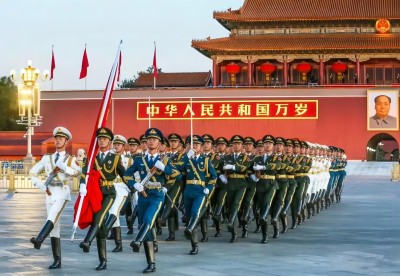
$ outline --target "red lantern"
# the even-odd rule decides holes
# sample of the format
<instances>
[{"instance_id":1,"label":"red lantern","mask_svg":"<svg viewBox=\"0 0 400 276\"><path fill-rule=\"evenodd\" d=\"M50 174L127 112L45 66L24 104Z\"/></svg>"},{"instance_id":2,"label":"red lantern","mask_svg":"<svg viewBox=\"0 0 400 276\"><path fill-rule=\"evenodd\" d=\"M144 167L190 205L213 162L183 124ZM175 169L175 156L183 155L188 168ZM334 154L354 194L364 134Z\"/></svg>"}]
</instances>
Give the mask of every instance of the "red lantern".
<instances>
[{"instance_id":1,"label":"red lantern","mask_svg":"<svg viewBox=\"0 0 400 276\"><path fill-rule=\"evenodd\" d=\"M332 71L339 74L344 73L347 69L347 64L340 61L333 63L332 66Z\"/></svg>"},{"instance_id":2,"label":"red lantern","mask_svg":"<svg viewBox=\"0 0 400 276\"><path fill-rule=\"evenodd\" d=\"M228 64L226 67L226 72L230 74L236 74L240 72L240 67L239 65L232 62L233 63Z\"/></svg>"},{"instance_id":3,"label":"red lantern","mask_svg":"<svg viewBox=\"0 0 400 276\"><path fill-rule=\"evenodd\" d=\"M303 61L304 62L300 62L302 63L297 64L296 69L298 72L302 74L302 81L306 81L307 79L307 73L309 73L312 69L312 68L311 64L307 63Z\"/></svg>"},{"instance_id":4,"label":"red lantern","mask_svg":"<svg viewBox=\"0 0 400 276\"><path fill-rule=\"evenodd\" d=\"M276 70L276 66L273 64L268 62L266 63L261 64L260 69L260 71L266 74L271 74Z\"/></svg>"},{"instance_id":5,"label":"red lantern","mask_svg":"<svg viewBox=\"0 0 400 276\"><path fill-rule=\"evenodd\" d=\"M226 66L226 71L229 75L230 73L230 78L231 84L232 86L236 85L236 74L240 72L240 68L241 69L239 65L232 62L227 65Z\"/></svg>"}]
</instances>

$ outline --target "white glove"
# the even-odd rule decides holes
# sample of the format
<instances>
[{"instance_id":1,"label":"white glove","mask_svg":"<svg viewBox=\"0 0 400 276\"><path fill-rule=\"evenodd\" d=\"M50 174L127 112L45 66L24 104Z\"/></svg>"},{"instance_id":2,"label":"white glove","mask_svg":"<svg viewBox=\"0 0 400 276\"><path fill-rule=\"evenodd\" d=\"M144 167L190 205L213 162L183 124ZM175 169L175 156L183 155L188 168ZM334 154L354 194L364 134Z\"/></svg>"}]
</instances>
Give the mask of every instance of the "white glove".
<instances>
[{"instance_id":1,"label":"white glove","mask_svg":"<svg viewBox=\"0 0 400 276\"><path fill-rule=\"evenodd\" d=\"M85 196L87 195L87 191L86 184L80 184L80 188L79 191L81 196Z\"/></svg>"},{"instance_id":2,"label":"white glove","mask_svg":"<svg viewBox=\"0 0 400 276\"><path fill-rule=\"evenodd\" d=\"M190 149L187 153L188 158L190 158L195 155L195 151L192 149Z\"/></svg>"},{"instance_id":3,"label":"white glove","mask_svg":"<svg viewBox=\"0 0 400 276\"><path fill-rule=\"evenodd\" d=\"M254 165L253 168L253 170L257 171L264 170L265 170L265 166L259 165Z\"/></svg>"},{"instance_id":4,"label":"white glove","mask_svg":"<svg viewBox=\"0 0 400 276\"><path fill-rule=\"evenodd\" d=\"M38 181L34 183L34 186L42 190L42 191L46 191L46 187L42 182Z\"/></svg>"},{"instance_id":5,"label":"white glove","mask_svg":"<svg viewBox=\"0 0 400 276\"><path fill-rule=\"evenodd\" d=\"M65 171L67 166L66 165L60 158L59 161L58 159L55 165L63 171Z\"/></svg>"},{"instance_id":6,"label":"white glove","mask_svg":"<svg viewBox=\"0 0 400 276\"><path fill-rule=\"evenodd\" d=\"M164 171L165 167L165 165L159 160L155 163L155 167L160 170L163 171Z\"/></svg>"},{"instance_id":7,"label":"white glove","mask_svg":"<svg viewBox=\"0 0 400 276\"><path fill-rule=\"evenodd\" d=\"M140 183L136 183L135 182L134 187L138 192L142 192L144 190L144 186Z\"/></svg>"},{"instance_id":8,"label":"white glove","mask_svg":"<svg viewBox=\"0 0 400 276\"><path fill-rule=\"evenodd\" d=\"M254 182L258 182L260 180L254 175L256 174L251 174L250 177Z\"/></svg>"},{"instance_id":9,"label":"white glove","mask_svg":"<svg viewBox=\"0 0 400 276\"><path fill-rule=\"evenodd\" d=\"M219 177L220 180L225 184L229 183L228 182L226 176L223 174L222 173Z\"/></svg>"},{"instance_id":10,"label":"white glove","mask_svg":"<svg viewBox=\"0 0 400 276\"><path fill-rule=\"evenodd\" d=\"M168 190L166 189L168 188L162 187L162 190L164 194L166 194Z\"/></svg>"},{"instance_id":11,"label":"white glove","mask_svg":"<svg viewBox=\"0 0 400 276\"><path fill-rule=\"evenodd\" d=\"M204 192L205 195L208 195L209 193L209 189L208 188L204 188L203 192Z\"/></svg>"},{"instance_id":12,"label":"white glove","mask_svg":"<svg viewBox=\"0 0 400 276\"><path fill-rule=\"evenodd\" d=\"M231 165L229 164L227 165L226 165L222 168L225 170L235 170L235 165Z\"/></svg>"}]
</instances>

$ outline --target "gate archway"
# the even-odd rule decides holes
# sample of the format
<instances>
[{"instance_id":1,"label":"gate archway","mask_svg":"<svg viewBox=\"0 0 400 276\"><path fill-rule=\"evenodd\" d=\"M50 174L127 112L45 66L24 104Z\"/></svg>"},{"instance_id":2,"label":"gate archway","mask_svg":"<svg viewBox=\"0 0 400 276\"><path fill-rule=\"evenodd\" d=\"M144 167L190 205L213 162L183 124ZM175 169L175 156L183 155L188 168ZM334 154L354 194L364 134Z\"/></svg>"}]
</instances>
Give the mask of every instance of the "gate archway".
<instances>
[{"instance_id":1,"label":"gate archway","mask_svg":"<svg viewBox=\"0 0 400 276\"><path fill-rule=\"evenodd\" d=\"M387 133L379 133L370 138L367 144L366 159L368 161L395 161L399 160L399 145L396 139L391 135Z\"/></svg>"}]
</instances>

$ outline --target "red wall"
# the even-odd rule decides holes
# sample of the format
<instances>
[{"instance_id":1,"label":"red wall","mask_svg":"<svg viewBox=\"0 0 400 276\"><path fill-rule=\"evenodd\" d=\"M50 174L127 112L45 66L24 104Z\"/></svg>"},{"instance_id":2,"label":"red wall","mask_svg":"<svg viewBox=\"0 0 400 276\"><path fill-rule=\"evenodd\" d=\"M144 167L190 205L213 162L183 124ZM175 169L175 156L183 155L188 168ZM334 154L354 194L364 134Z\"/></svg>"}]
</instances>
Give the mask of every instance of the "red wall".
<instances>
[{"instance_id":1,"label":"red wall","mask_svg":"<svg viewBox=\"0 0 400 276\"><path fill-rule=\"evenodd\" d=\"M321 95L306 98L319 101L319 119L294 120L193 120L194 134L202 134L209 133L215 137L222 136L229 138L236 133L245 136L253 136L256 140L267 134L289 138L296 137L300 139L326 145L334 145L345 149L349 159L361 160L366 158L366 147L370 138L379 133L375 131L367 131L367 96L341 97ZM36 131L52 131L56 126L61 125L66 127L72 132L73 140L79 143L89 143L97 116L100 103L100 99L93 96L93 99L83 100L65 99L61 101L49 99L42 101L43 126L37 128ZM107 125L116 133L121 134L128 138L132 136L139 137L148 127L148 121L136 121L136 99L121 96L123 92L121 92L118 97L113 99L113 107L109 113ZM185 136L190 134L190 120L170 120L158 121L152 120L151 125L162 130L165 136L173 131ZM400 142L400 135L398 131L394 132L384 131ZM290 100L305 99L305 97L290 97ZM286 99L284 96L273 99ZM139 101L147 101L142 97ZM184 100L179 98L174 100Z\"/></svg>"}]
</instances>

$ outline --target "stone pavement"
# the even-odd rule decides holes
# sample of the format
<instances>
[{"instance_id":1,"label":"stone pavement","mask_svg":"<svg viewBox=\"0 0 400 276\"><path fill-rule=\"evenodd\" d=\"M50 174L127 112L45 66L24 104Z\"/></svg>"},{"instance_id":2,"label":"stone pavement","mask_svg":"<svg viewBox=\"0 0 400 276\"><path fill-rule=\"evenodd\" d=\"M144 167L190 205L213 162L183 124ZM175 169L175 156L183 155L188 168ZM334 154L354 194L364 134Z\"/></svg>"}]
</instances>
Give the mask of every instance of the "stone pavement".
<instances>
[{"instance_id":1,"label":"stone pavement","mask_svg":"<svg viewBox=\"0 0 400 276\"><path fill-rule=\"evenodd\" d=\"M210 238L208 243L200 243L198 256L189 256L190 244L183 236L183 228L179 231L175 242L163 242L167 235L165 227L159 243L160 252L156 254L157 268L156 275L400 275L400 183L389 181L388 177L374 176L347 176L342 202L333 206L308 220L296 229L292 230L276 239L270 238L268 245L260 244L261 234L250 233L249 238L245 239L240 238L237 244L229 244L230 234L226 231L221 238L213 238L214 230L209 228ZM61 219L62 227L62 269L50 271L46 268L52 261L50 240L46 239L40 250L35 250L29 240L38 233L44 222L46 214L42 192L21 192L14 194L0 193L0 259L0 275L105 275L109 274L124 275L140 274L146 266L144 251L134 254L128 244L134 237L123 234L124 251L120 253L110 253L114 246L113 241L108 241L108 270L100 272L93 271L98 263L95 241L90 253L83 253L78 246L86 231L79 231L74 242L69 241L72 225L72 213L73 203L69 203ZM253 223L249 228L252 232L255 227ZM273 230L269 227L270 236Z\"/></svg>"}]
</instances>

